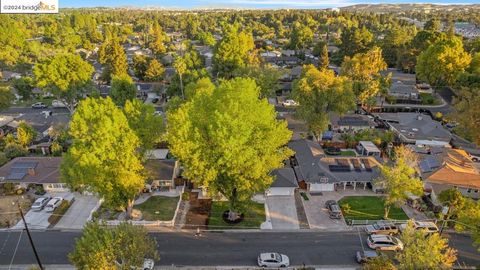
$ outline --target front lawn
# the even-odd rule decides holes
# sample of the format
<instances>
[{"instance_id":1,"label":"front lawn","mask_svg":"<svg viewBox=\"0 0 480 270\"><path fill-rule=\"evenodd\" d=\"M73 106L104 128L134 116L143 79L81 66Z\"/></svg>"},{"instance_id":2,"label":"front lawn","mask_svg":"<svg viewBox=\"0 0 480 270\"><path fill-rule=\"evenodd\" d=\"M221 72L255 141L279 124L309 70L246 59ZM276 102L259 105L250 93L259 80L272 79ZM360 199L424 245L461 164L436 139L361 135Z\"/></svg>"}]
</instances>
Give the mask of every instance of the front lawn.
<instances>
[{"instance_id":1,"label":"front lawn","mask_svg":"<svg viewBox=\"0 0 480 270\"><path fill-rule=\"evenodd\" d=\"M165 221L169 221L173 219L178 201L181 198L177 197L152 196L144 202L140 204L134 206L133 208L142 211L142 218L147 221L158 221L156 220Z\"/></svg>"},{"instance_id":2,"label":"front lawn","mask_svg":"<svg viewBox=\"0 0 480 270\"><path fill-rule=\"evenodd\" d=\"M355 157L356 155L355 151L351 150L343 150L340 152L340 156L344 156Z\"/></svg>"},{"instance_id":3,"label":"front lawn","mask_svg":"<svg viewBox=\"0 0 480 270\"><path fill-rule=\"evenodd\" d=\"M383 219L384 210L384 206L383 197L373 196L350 196L342 198L339 202L339 204L342 209L343 214L346 220L379 220ZM389 214L389 219L402 220L407 220L408 217L401 208L395 207L391 207Z\"/></svg>"},{"instance_id":4,"label":"front lawn","mask_svg":"<svg viewBox=\"0 0 480 270\"><path fill-rule=\"evenodd\" d=\"M246 212L244 214L244 220L236 224L229 224L224 221L222 217L223 212L229 209L229 205L228 202L216 201L212 202L210 214L208 222L208 228L211 229L259 229L261 224L266 221L265 214L265 209L264 204L252 202L247 208Z\"/></svg>"}]
</instances>

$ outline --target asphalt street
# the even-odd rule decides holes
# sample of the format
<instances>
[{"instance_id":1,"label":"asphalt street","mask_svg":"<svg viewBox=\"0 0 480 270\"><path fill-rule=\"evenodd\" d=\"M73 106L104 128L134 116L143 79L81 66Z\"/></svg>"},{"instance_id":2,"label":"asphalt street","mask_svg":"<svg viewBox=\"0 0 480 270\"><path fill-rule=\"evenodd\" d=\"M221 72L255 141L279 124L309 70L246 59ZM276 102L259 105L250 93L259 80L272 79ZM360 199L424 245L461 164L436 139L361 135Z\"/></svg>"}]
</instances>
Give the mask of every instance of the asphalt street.
<instances>
[{"instance_id":1,"label":"asphalt street","mask_svg":"<svg viewBox=\"0 0 480 270\"><path fill-rule=\"evenodd\" d=\"M194 232L152 233L157 240L161 259L156 265L197 266L255 266L258 253L273 251L287 254L290 258L292 265L342 265L356 265L354 258L355 251L362 249L362 245L366 248L365 243L366 235L355 231L343 232L313 232L235 232L203 233L200 237L194 236ZM47 232L32 232L32 236L43 264L68 264L67 254L74 248L75 238L80 236L80 232L45 231ZM0 232L0 265L9 265L32 264L36 262L25 232ZM473 266L480 266L480 255L471 244L471 240L468 236L460 234L449 234L449 238L452 246L459 250L459 263Z\"/></svg>"}]
</instances>

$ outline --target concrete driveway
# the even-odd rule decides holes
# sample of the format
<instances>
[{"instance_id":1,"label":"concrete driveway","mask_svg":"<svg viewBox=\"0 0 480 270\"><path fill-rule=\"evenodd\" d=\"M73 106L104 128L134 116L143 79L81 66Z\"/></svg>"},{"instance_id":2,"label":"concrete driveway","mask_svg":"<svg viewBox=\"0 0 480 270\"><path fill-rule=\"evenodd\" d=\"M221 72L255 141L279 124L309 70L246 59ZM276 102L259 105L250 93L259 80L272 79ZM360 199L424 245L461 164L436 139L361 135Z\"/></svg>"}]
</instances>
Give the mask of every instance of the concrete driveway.
<instances>
[{"instance_id":1,"label":"concrete driveway","mask_svg":"<svg viewBox=\"0 0 480 270\"><path fill-rule=\"evenodd\" d=\"M53 227L56 229L82 229L89 217L91 213L97 205L99 200L97 197L77 194L75 194L75 200L68 210L58 223Z\"/></svg>"},{"instance_id":2,"label":"concrete driveway","mask_svg":"<svg viewBox=\"0 0 480 270\"><path fill-rule=\"evenodd\" d=\"M294 196L267 196L266 201L270 218L271 219L272 229L286 230L295 229L299 229L299 223L295 204L295 200Z\"/></svg>"},{"instance_id":3,"label":"concrete driveway","mask_svg":"<svg viewBox=\"0 0 480 270\"><path fill-rule=\"evenodd\" d=\"M45 210L37 211L29 210L25 215L25 220L30 230L31 229L47 229L50 224L48 221L49 216L50 218L51 213L47 213ZM11 228L13 229L24 229L24 224L22 220L20 220L16 225Z\"/></svg>"},{"instance_id":4,"label":"concrete driveway","mask_svg":"<svg viewBox=\"0 0 480 270\"><path fill-rule=\"evenodd\" d=\"M309 194L309 200L304 202L304 206L308 221L311 229L322 229L332 231L339 231L350 230L350 227L347 226L344 219L330 219L327 208L325 208L325 202L328 200L334 200L338 201L342 196L337 192L323 192L322 195L313 195Z\"/></svg>"}]
</instances>

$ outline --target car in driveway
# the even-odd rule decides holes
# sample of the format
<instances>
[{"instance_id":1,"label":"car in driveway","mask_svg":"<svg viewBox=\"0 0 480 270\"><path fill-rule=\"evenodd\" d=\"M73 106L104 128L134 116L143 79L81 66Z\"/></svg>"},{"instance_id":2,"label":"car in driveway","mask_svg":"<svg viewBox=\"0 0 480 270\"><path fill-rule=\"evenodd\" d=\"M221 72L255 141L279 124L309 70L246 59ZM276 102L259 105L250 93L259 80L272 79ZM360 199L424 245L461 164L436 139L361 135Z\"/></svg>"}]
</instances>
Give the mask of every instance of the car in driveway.
<instances>
[{"instance_id":1,"label":"car in driveway","mask_svg":"<svg viewBox=\"0 0 480 270\"><path fill-rule=\"evenodd\" d=\"M339 219L343 216L342 215L341 209L336 201L332 200L328 200L327 202L326 200L325 206L328 210L329 214L329 217L333 219Z\"/></svg>"},{"instance_id":2,"label":"car in driveway","mask_svg":"<svg viewBox=\"0 0 480 270\"><path fill-rule=\"evenodd\" d=\"M37 102L33 104L32 103L31 107L37 109L42 109L47 108L47 104L46 106L43 102Z\"/></svg>"},{"instance_id":3,"label":"car in driveway","mask_svg":"<svg viewBox=\"0 0 480 270\"><path fill-rule=\"evenodd\" d=\"M48 212L52 212L62 203L63 199L62 197L52 197L54 198L50 199L45 207L45 210Z\"/></svg>"},{"instance_id":4,"label":"car in driveway","mask_svg":"<svg viewBox=\"0 0 480 270\"><path fill-rule=\"evenodd\" d=\"M427 234L436 233L439 231L439 230L437 226L434 222L418 221L414 221L413 224L414 229L417 230L424 230ZM398 227L400 231L404 231L407 226L407 224L402 224Z\"/></svg>"},{"instance_id":5,"label":"car in driveway","mask_svg":"<svg viewBox=\"0 0 480 270\"><path fill-rule=\"evenodd\" d=\"M34 211L41 211L47 204L51 198L51 197L46 196L48 197L41 197L35 200L36 201L32 204L31 209Z\"/></svg>"},{"instance_id":6,"label":"car in driveway","mask_svg":"<svg viewBox=\"0 0 480 270\"><path fill-rule=\"evenodd\" d=\"M403 243L397 238L392 236L386 235L378 235L372 234L367 237L367 244L371 249L382 250L389 250L398 251L403 250Z\"/></svg>"},{"instance_id":7,"label":"car in driveway","mask_svg":"<svg viewBox=\"0 0 480 270\"><path fill-rule=\"evenodd\" d=\"M284 101L283 100L282 104L285 108L286 107L298 106L298 103L295 101L291 99L288 99Z\"/></svg>"},{"instance_id":8,"label":"car in driveway","mask_svg":"<svg viewBox=\"0 0 480 270\"><path fill-rule=\"evenodd\" d=\"M259 266L262 267L287 267L291 264L290 263L288 256L274 252L271 252L267 253L262 253L258 256L257 261Z\"/></svg>"},{"instance_id":9,"label":"car in driveway","mask_svg":"<svg viewBox=\"0 0 480 270\"><path fill-rule=\"evenodd\" d=\"M364 263L368 262L370 260L379 256L378 252L373 250L367 250L363 251L357 251L356 254L355 258L357 262L361 264Z\"/></svg>"},{"instance_id":10,"label":"car in driveway","mask_svg":"<svg viewBox=\"0 0 480 270\"><path fill-rule=\"evenodd\" d=\"M378 221L374 223L365 227L365 231L369 234L375 234L392 235L396 234L399 232L398 228L393 222L385 221Z\"/></svg>"},{"instance_id":11,"label":"car in driveway","mask_svg":"<svg viewBox=\"0 0 480 270\"><path fill-rule=\"evenodd\" d=\"M154 268L154 260L150 259L144 259L143 268L141 269L146 270L153 270Z\"/></svg>"}]
</instances>

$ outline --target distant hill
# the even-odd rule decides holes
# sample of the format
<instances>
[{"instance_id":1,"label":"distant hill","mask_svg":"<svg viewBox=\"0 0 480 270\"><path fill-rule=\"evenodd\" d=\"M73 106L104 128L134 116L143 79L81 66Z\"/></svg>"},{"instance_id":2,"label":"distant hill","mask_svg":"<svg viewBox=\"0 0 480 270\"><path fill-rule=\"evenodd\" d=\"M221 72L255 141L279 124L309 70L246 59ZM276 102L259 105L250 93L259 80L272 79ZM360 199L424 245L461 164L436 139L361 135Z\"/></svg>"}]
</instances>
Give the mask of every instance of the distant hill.
<instances>
[{"instance_id":1,"label":"distant hill","mask_svg":"<svg viewBox=\"0 0 480 270\"><path fill-rule=\"evenodd\" d=\"M398 12L415 11L419 11L423 10L428 12L429 11L444 11L479 10L480 12L480 4L462 5L448 5L426 4L356 4L358 5L346 6L339 9L346 11L369 12L379 12L383 13L388 12Z\"/></svg>"}]
</instances>

